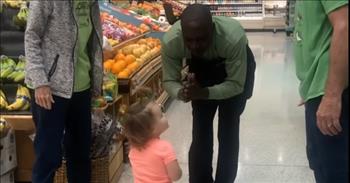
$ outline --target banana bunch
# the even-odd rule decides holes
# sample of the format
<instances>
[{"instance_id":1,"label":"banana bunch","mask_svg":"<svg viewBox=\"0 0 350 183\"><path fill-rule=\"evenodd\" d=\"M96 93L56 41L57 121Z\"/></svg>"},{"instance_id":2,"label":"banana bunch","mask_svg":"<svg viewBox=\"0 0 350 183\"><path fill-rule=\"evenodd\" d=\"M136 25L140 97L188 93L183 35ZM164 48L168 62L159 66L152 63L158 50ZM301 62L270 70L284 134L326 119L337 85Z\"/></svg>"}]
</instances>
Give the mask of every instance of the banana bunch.
<instances>
[{"instance_id":1,"label":"banana bunch","mask_svg":"<svg viewBox=\"0 0 350 183\"><path fill-rule=\"evenodd\" d=\"M6 107L6 109L10 111L21 110L29 110L30 104L30 95L29 90L25 87L19 84L18 87L16 94L16 100L11 104Z\"/></svg>"},{"instance_id":2,"label":"banana bunch","mask_svg":"<svg viewBox=\"0 0 350 183\"><path fill-rule=\"evenodd\" d=\"M7 99L3 91L1 89L0 91L0 109L6 109L6 108L8 105Z\"/></svg>"},{"instance_id":3,"label":"banana bunch","mask_svg":"<svg viewBox=\"0 0 350 183\"><path fill-rule=\"evenodd\" d=\"M14 24L20 27L25 27L27 22L28 13L29 11L27 6L26 3L23 3L21 6L20 10L17 15L13 17L13 20Z\"/></svg>"},{"instance_id":4,"label":"banana bunch","mask_svg":"<svg viewBox=\"0 0 350 183\"><path fill-rule=\"evenodd\" d=\"M0 75L0 79L4 79L8 77L8 75L10 75L15 69L16 65L15 61L10 58L6 57L8 56L2 55L0 57L0 69L1 67Z\"/></svg>"},{"instance_id":5,"label":"banana bunch","mask_svg":"<svg viewBox=\"0 0 350 183\"><path fill-rule=\"evenodd\" d=\"M13 72L7 76L8 81L9 80L13 80L15 82L19 82L24 80L25 76L25 71L24 73L25 65L25 57L21 55L20 57L19 55L19 60Z\"/></svg>"},{"instance_id":6,"label":"banana bunch","mask_svg":"<svg viewBox=\"0 0 350 183\"><path fill-rule=\"evenodd\" d=\"M4 0L4 4L7 6L8 6L12 8L20 8L22 4L23 3L26 1L18 0Z\"/></svg>"}]
</instances>

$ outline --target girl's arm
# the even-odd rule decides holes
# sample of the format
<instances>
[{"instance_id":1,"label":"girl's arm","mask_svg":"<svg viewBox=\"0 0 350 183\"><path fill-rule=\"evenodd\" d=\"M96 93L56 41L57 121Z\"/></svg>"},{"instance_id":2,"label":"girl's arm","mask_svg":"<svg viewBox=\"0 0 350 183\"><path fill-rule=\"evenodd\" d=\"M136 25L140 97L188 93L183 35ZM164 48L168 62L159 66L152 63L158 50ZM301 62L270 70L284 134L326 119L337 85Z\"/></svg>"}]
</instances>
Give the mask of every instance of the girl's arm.
<instances>
[{"instance_id":1,"label":"girl's arm","mask_svg":"<svg viewBox=\"0 0 350 183\"><path fill-rule=\"evenodd\" d=\"M166 165L168 174L172 181L176 181L180 179L182 175L182 171L177 160L175 160L171 162Z\"/></svg>"}]
</instances>

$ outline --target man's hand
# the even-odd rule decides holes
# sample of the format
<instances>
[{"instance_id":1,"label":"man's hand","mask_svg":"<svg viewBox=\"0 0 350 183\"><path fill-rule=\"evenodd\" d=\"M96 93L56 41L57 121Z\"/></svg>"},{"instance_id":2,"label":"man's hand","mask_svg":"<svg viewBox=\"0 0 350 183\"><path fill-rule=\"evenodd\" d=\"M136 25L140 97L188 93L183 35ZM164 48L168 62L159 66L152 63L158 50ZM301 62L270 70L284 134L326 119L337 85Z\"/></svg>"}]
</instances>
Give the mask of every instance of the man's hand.
<instances>
[{"instance_id":1,"label":"man's hand","mask_svg":"<svg viewBox=\"0 0 350 183\"><path fill-rule=\"evenodd\" d=\"M207 88L202 88L198 83L195 77L195 74L193 73L189 73L187 77L187 82L184 83L184 94L185 98L187 98L191 100L206 99L208 98L209 92Z\"/></svg>"},{"instance_id":2,"label":"man's hand","mask_svg":"<svg viewBox=\"0 0 350 183\"><path fill-rule=\"evenodd\" d=\"M317 125L320 130L322 134L331 136L338 135L342 130L342 128L340 124L341 106L341 96L339 97L331 97L323 96L317 112L316 114L317 118Z\"/></svg>"},{"instance_id":3,"label":"man's hand","mask_svg":"<svg viewBox=\"0 0 350 183\"><path fill-rule=\"evenodd\" d=\"M42 86L35 89L35 100L36 104L48 110L51 110L52 106L52 102L53 104L54 102L50 87L48 86Z\"/></svg>"},{"instance_id":4,"label":"man's hand","mask_svg":"<svg viewBox=\"0 0 350 183\"><path fill-rule=\"evenodd\" d=\"M185 91L184 93L185 88L181 88L178 93L178 99L179 99L186 103L190 101L190 99L189 98L185 96Z\"/></svg>"},{"instance_id":5,"label":"man's hand","mask_svg":"<svg viewBox=\"0 0 350 183\"><path fill-rule=\"evenodd\" d=\"M340 123L341 108L342 102L341 103L342 98L341 98L343 91L348 85L348 61L349 63L348 54L348 5L339 8L331 12L328 16L333 28L332 38L331 42L330 51L330 59L329 63L328 76L326 84L325 93L322 99L317 112L317 125L318 127L324 135L329 135L331 136L339 134L342 130Z\"/></svg>"}]
</instances>

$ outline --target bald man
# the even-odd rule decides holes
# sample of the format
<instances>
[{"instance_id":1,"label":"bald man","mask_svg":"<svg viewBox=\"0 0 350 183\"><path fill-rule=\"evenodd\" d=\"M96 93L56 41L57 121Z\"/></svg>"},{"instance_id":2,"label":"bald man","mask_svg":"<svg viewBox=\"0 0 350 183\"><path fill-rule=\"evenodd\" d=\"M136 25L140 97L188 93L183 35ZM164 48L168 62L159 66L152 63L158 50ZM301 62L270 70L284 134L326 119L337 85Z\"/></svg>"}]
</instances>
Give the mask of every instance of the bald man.
<instances>
[{"instance_id":1,"label":"bald man","mask_svg":"<svg viewBox=\"0 0 350 183\"><path fill-rule=\"evenodd\" d=\"M252 90L254 78L255 63L254 58L248 46L248 41L243 28L237 21L231 18L211 16L210 10L206 6L195 4L187 7L181 15L181 20L175 23L172 27L165 35L162 40L163 83L165 89L170 95L179 99L185 102L191 101L193 120L192 142L189 153L189 169L190 183L209 183L214 182L212 175L213 133L213 121L217 108L219 112L219 122L218 131L219 149L215 182L220 183L231 183L235 180L237 169L239 145L239 129L240 117L245 107L246 101L252 94ZM181 72L184 58L190 69L185 81L181 81Z\"/></svg>"}]
</instances>

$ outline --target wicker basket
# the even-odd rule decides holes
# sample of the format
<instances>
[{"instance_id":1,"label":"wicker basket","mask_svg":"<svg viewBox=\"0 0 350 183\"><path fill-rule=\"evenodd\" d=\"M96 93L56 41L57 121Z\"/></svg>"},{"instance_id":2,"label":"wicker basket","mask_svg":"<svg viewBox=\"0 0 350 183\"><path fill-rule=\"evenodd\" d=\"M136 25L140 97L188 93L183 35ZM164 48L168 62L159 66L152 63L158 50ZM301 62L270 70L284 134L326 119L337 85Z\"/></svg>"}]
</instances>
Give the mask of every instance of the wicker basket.
<instances>
[{"instance_id":1,"label":"wicker basket","mask_svg":"<svg viewBox=\"0 0 350 183\"><path fill-rule=\"evenodd\" d=\"M91 160L91 183L108 183L109 181L109 156L101 158ZM68 183L67 179L66 162L64 161L63 160L62 165L56 172L56 174L54 179L54 183Z\"/></svg>"}]
</instances>

